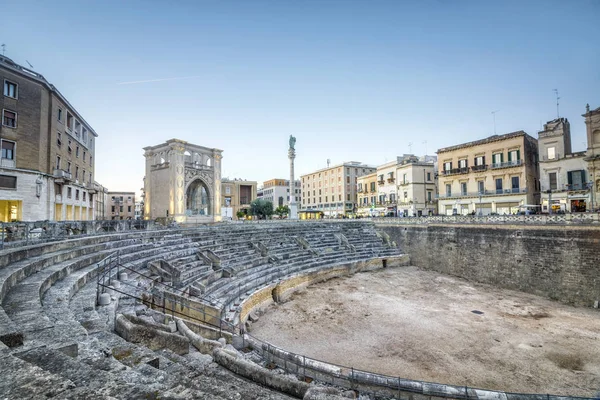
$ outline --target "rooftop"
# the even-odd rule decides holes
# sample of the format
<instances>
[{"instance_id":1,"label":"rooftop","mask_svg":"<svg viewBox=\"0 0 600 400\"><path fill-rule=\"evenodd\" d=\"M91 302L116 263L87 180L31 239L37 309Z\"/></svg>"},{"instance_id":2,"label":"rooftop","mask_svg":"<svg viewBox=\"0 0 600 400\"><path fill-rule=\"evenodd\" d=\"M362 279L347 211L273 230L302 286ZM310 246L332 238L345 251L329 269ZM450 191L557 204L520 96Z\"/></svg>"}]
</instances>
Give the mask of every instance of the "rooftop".
<instances>
[{"instance_id":1,"label":"rooftop","mask_svg":"<svg viewBox=\"0 0 600 400\"><path fill-rule=\"evenodd\" d=\"M527 133L521 130L501 135L494 135L487 138L465 143L448 147L442 148L437 151L437 154L451 151L463 148L471 147L505 140L523 136L526 137L530 137ZM534 140L534 138L530 138Z\"/></svg>"}]
</instances>

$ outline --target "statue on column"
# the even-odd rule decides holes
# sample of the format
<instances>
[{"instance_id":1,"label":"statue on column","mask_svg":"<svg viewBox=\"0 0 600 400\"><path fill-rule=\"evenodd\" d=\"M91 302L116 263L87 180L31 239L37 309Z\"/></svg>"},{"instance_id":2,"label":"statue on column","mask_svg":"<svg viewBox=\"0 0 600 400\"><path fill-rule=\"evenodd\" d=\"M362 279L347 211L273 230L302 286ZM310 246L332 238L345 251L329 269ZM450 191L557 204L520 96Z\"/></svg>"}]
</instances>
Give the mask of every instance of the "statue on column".
<instances>
[{"instance_id":1,"label":"statue on column","mask_svg":"<svg viewBox=\"0 0 600 400\"><path fill-rule=\"evenodd\" d=\"M296 138L292 135L290 135L289 142L290 151L291 150L295 150L295 146L294 148L296 142Z\"/></svg>"}]
</instances>

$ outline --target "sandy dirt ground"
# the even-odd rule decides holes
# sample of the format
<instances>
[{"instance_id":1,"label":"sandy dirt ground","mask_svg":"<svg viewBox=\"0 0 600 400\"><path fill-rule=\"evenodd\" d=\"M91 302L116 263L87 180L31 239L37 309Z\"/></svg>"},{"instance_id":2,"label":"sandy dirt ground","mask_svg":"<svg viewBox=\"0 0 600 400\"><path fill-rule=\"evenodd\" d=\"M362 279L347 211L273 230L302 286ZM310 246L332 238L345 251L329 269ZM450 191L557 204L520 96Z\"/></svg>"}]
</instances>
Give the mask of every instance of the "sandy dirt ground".
<instances>
[{"instance_id":1,"label":"sandy dirt ground","mask_svg":"<svg viewBox=\"0 0 600 400\"><path fill-rule=\"evenodd\" d=\"M569 307L537 296L497 288L410 267L358 274L314 285L294 294L287 303L271 305L251 328L251 334L287 350L329 362L384 374L406 378L512 392L594 396L600 391L600 310Z\"/></svg>"}]
</instances>

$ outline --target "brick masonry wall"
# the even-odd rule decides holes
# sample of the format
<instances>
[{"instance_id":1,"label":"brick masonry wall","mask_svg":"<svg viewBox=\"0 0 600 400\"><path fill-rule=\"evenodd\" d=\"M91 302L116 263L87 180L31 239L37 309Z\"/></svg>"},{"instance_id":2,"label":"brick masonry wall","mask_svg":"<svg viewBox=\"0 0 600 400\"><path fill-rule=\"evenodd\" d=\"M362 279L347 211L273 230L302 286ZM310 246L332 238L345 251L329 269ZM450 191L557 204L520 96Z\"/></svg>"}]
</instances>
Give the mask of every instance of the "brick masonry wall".
<instances>
[{"instance_id":1,"label":"brick masonry wall","mask_svg":"<svg viewBox=\"0 0 600 400\"><path fill-rule=\"evenodd\" d=\"M517 290L542 296L568 304L592 307L600 297L600 228L590 227L540 226L477 226L455 225L406 226L383 224L376 228L387 233L403 252L409 254L412 264L421 268L460 277L477 282L491 284L504 288Z\"/></svg>"}]
</instances>

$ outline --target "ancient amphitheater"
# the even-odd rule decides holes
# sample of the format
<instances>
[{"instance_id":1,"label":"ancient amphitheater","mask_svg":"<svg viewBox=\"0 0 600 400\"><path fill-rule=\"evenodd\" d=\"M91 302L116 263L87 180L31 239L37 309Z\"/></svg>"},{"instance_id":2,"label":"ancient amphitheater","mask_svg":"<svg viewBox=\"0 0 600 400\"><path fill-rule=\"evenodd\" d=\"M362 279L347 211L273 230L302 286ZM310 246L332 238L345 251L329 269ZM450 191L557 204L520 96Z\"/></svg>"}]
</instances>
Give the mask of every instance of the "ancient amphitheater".
<instances>
[{"instance_id":1,"label":"ancient amphitheater","mask_svg":"<svg viewBox=\"0 0 600 400\"><path fill-rule=\"evenodd\" d=\"M394 377L338 366L279 348L246 332L251 323L258 318L257 310L289 299L292 294L312 284L361 272L395 268L422 263L439 265L438 271L493 284L502 274L502 286L590 308L599 296L597 243L600 237L598 229L587 228L567 235L538 228L512 227L497 229L487 240L481 226L466 233L460 229L377 224L359 221L311 222L228 224L183 229L142 226L138 229L108 232L99 224L87 229L95 234L74 235L55 241L42 237L22 243L8 243L0 252L0 354L1 362L0 399L197 399L373 398L432 399L444 398L503 399L556 399L565 397L542 395L522 395ZM510 262L512 272L500 271L491 259L479 267L489 271L480 273L474 265L459 271L453 266L471 245L482 255L493 251ZM549 252L571 266L538 279L533 264L541 260L539 269L548 268L539 252L540 238L546 238L545 246L560 246ZM574 265L568 251L576 251L580 261Z\"/></svg>"}]
</instances>

